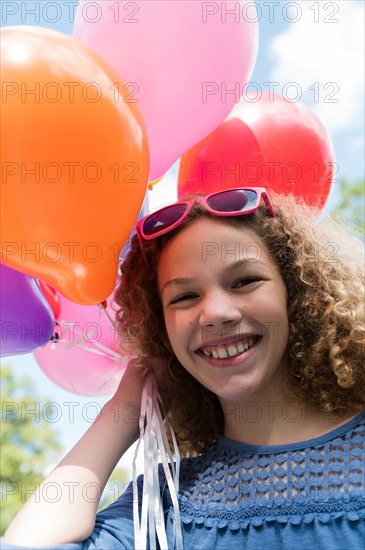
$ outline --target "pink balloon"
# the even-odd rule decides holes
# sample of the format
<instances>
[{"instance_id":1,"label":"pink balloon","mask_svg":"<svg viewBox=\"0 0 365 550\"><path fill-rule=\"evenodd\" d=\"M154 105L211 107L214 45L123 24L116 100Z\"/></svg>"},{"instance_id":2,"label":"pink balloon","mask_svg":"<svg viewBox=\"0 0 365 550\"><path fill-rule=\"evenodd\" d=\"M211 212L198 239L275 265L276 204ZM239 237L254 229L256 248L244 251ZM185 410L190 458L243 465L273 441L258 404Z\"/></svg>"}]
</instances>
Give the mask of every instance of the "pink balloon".
<instances>
[{"instance_id":1,"label":"pink balloon","mask_svg":"<svg viewBox=\"0 0 365 550\"><path fill-rule=\"evenodd\" d=\"M87 306L76 304L59 294L61 310L60 317L57 321L54 337L57 331L58 340L48 344L34 354L39 365L45 374L56 384L73 393L88 396L101 396L114 393L125 369L128 358L123 359L119 356L118 339L117 333L104 311L97 306ZM113 320L115 315L111 304L107 309ZM111 297L107 303L111 302Z\"/></svg>"},{"instance_id":2,"label":"pink balloon","mask_svg":"<svg viewBox=\"0 0 365 550\"><path fill-rule=\"evenodd\" d=\"M125 83L129 93L127 101L137 103L146 126L150 148L151 162L150 181L154 181L166 172L179 157L217 127L224 119L238 101L245 85L249 80L255 63L258 47L258 19L254 3L249 0L209 2L201 0L185 0L163 1L159 0L133 1L98 0L91 3L87 0L81 0L76 15L74 35L94 49L113 65Z\"/></svg>"}]
</instances>

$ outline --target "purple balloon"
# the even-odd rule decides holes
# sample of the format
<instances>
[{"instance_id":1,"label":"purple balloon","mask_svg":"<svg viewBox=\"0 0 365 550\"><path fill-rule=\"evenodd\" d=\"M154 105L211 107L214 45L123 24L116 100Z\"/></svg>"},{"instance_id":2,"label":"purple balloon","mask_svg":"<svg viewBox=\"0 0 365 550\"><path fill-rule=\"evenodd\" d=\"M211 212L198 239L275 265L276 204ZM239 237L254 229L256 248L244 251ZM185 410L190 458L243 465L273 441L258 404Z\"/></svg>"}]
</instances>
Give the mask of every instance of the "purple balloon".
<instances>
[{"instance_id":1,"label":"purple balloon","mask_svg":"<svg viewBox=\"0 0 365 550\"><path fill-rule=\"evenodd\" d=\"M1 339L0 344L1 356L15 355L32 352L44 346L52 337L55 325L54 315L51 308L41 290L38 282L35 278L12 269L0 263L0 309Z\"/></svg>"}]
</instances>

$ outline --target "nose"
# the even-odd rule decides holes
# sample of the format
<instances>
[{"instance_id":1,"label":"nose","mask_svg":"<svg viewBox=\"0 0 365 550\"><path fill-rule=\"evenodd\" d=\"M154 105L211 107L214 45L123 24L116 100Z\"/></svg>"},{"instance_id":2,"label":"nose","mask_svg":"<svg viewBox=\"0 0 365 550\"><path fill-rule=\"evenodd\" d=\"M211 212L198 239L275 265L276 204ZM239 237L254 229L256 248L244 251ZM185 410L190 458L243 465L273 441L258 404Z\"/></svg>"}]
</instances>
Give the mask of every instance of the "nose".
<instances>
[{"instance_id":1,"label":"nose","mask_svg":"<svg viewBox=\"0 0 365 550\"><path fill-rule=\"evenodd\" d=\"M205 295L201 301L201 307L199 315L199 323L201 327L211 327L210 330L216 330L220 332L222 325L234 324L239 322L242 318L242 313L238 306L237 299L238 298L221 289L219 290L213 290L205 294Z\"/></svg>"}]
</instances>

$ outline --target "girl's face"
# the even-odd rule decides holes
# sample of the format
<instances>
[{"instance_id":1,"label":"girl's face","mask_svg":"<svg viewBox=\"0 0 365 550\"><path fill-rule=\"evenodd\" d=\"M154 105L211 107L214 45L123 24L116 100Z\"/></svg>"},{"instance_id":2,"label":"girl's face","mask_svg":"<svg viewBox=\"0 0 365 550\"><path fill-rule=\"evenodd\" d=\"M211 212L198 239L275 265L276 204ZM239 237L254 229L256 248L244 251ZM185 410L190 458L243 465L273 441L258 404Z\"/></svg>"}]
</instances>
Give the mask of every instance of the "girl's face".
<instances>
[{"instance_id":1,"label":"girl's face","mask_svg":"<svg viewBox=\"0 0 365 550\"><path fill-rule=\"evenodd\" d=\"M213 219L202 217L171 239L164 248L158 264L158 278L167 331L174 353L185 369L203 385L217 395L221 401L263 400L271 401L280 398L286 363L285 354L288 340L287 293L278 268L274 265L264 244L250 227L235 228Z\"/></svg>"}]
</instances>

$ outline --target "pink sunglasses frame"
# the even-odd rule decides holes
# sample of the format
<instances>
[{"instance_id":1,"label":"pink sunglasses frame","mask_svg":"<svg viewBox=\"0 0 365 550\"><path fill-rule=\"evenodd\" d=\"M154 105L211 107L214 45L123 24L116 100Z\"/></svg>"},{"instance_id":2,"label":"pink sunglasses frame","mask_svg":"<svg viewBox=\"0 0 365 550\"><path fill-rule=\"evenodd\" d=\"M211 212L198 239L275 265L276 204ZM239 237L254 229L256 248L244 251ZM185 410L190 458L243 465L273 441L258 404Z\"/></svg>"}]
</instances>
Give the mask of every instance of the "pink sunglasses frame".
<instances>
[{"instance_id":1,"label":"pink sunglasses frame","mask_svg":"<svg viewBox=\"0 0 365 550\"><path fill-rule=\"evenodd\" d=\"M226 189L203 196L199 196L187 201L179 201L163 207L155 211L150 213L146 216L138 221L136 225L136 229L139 239L141 247L142 249L142 239L148 241L168 233L181 225L188 215L193 204L200 202L204 204L208 212L219 217L229 217L240 216L252 213L258 208L262 199L264 200L268 214L276 218L276 214L273 207L265 187L246 187L244 188L232 188ZM248 191L255 192L257 196L257 200L254 206L245 211L239 210L238 211L222 212L218 211L210 207L207 201L211 198L217 195L226 193L231 191ZM145 235L143 231L143 225L146 219L159 213L175 205L185 205L187 206L186 210L178 220L169 226L150 235Z\"/></svg>"}]
</instances>

